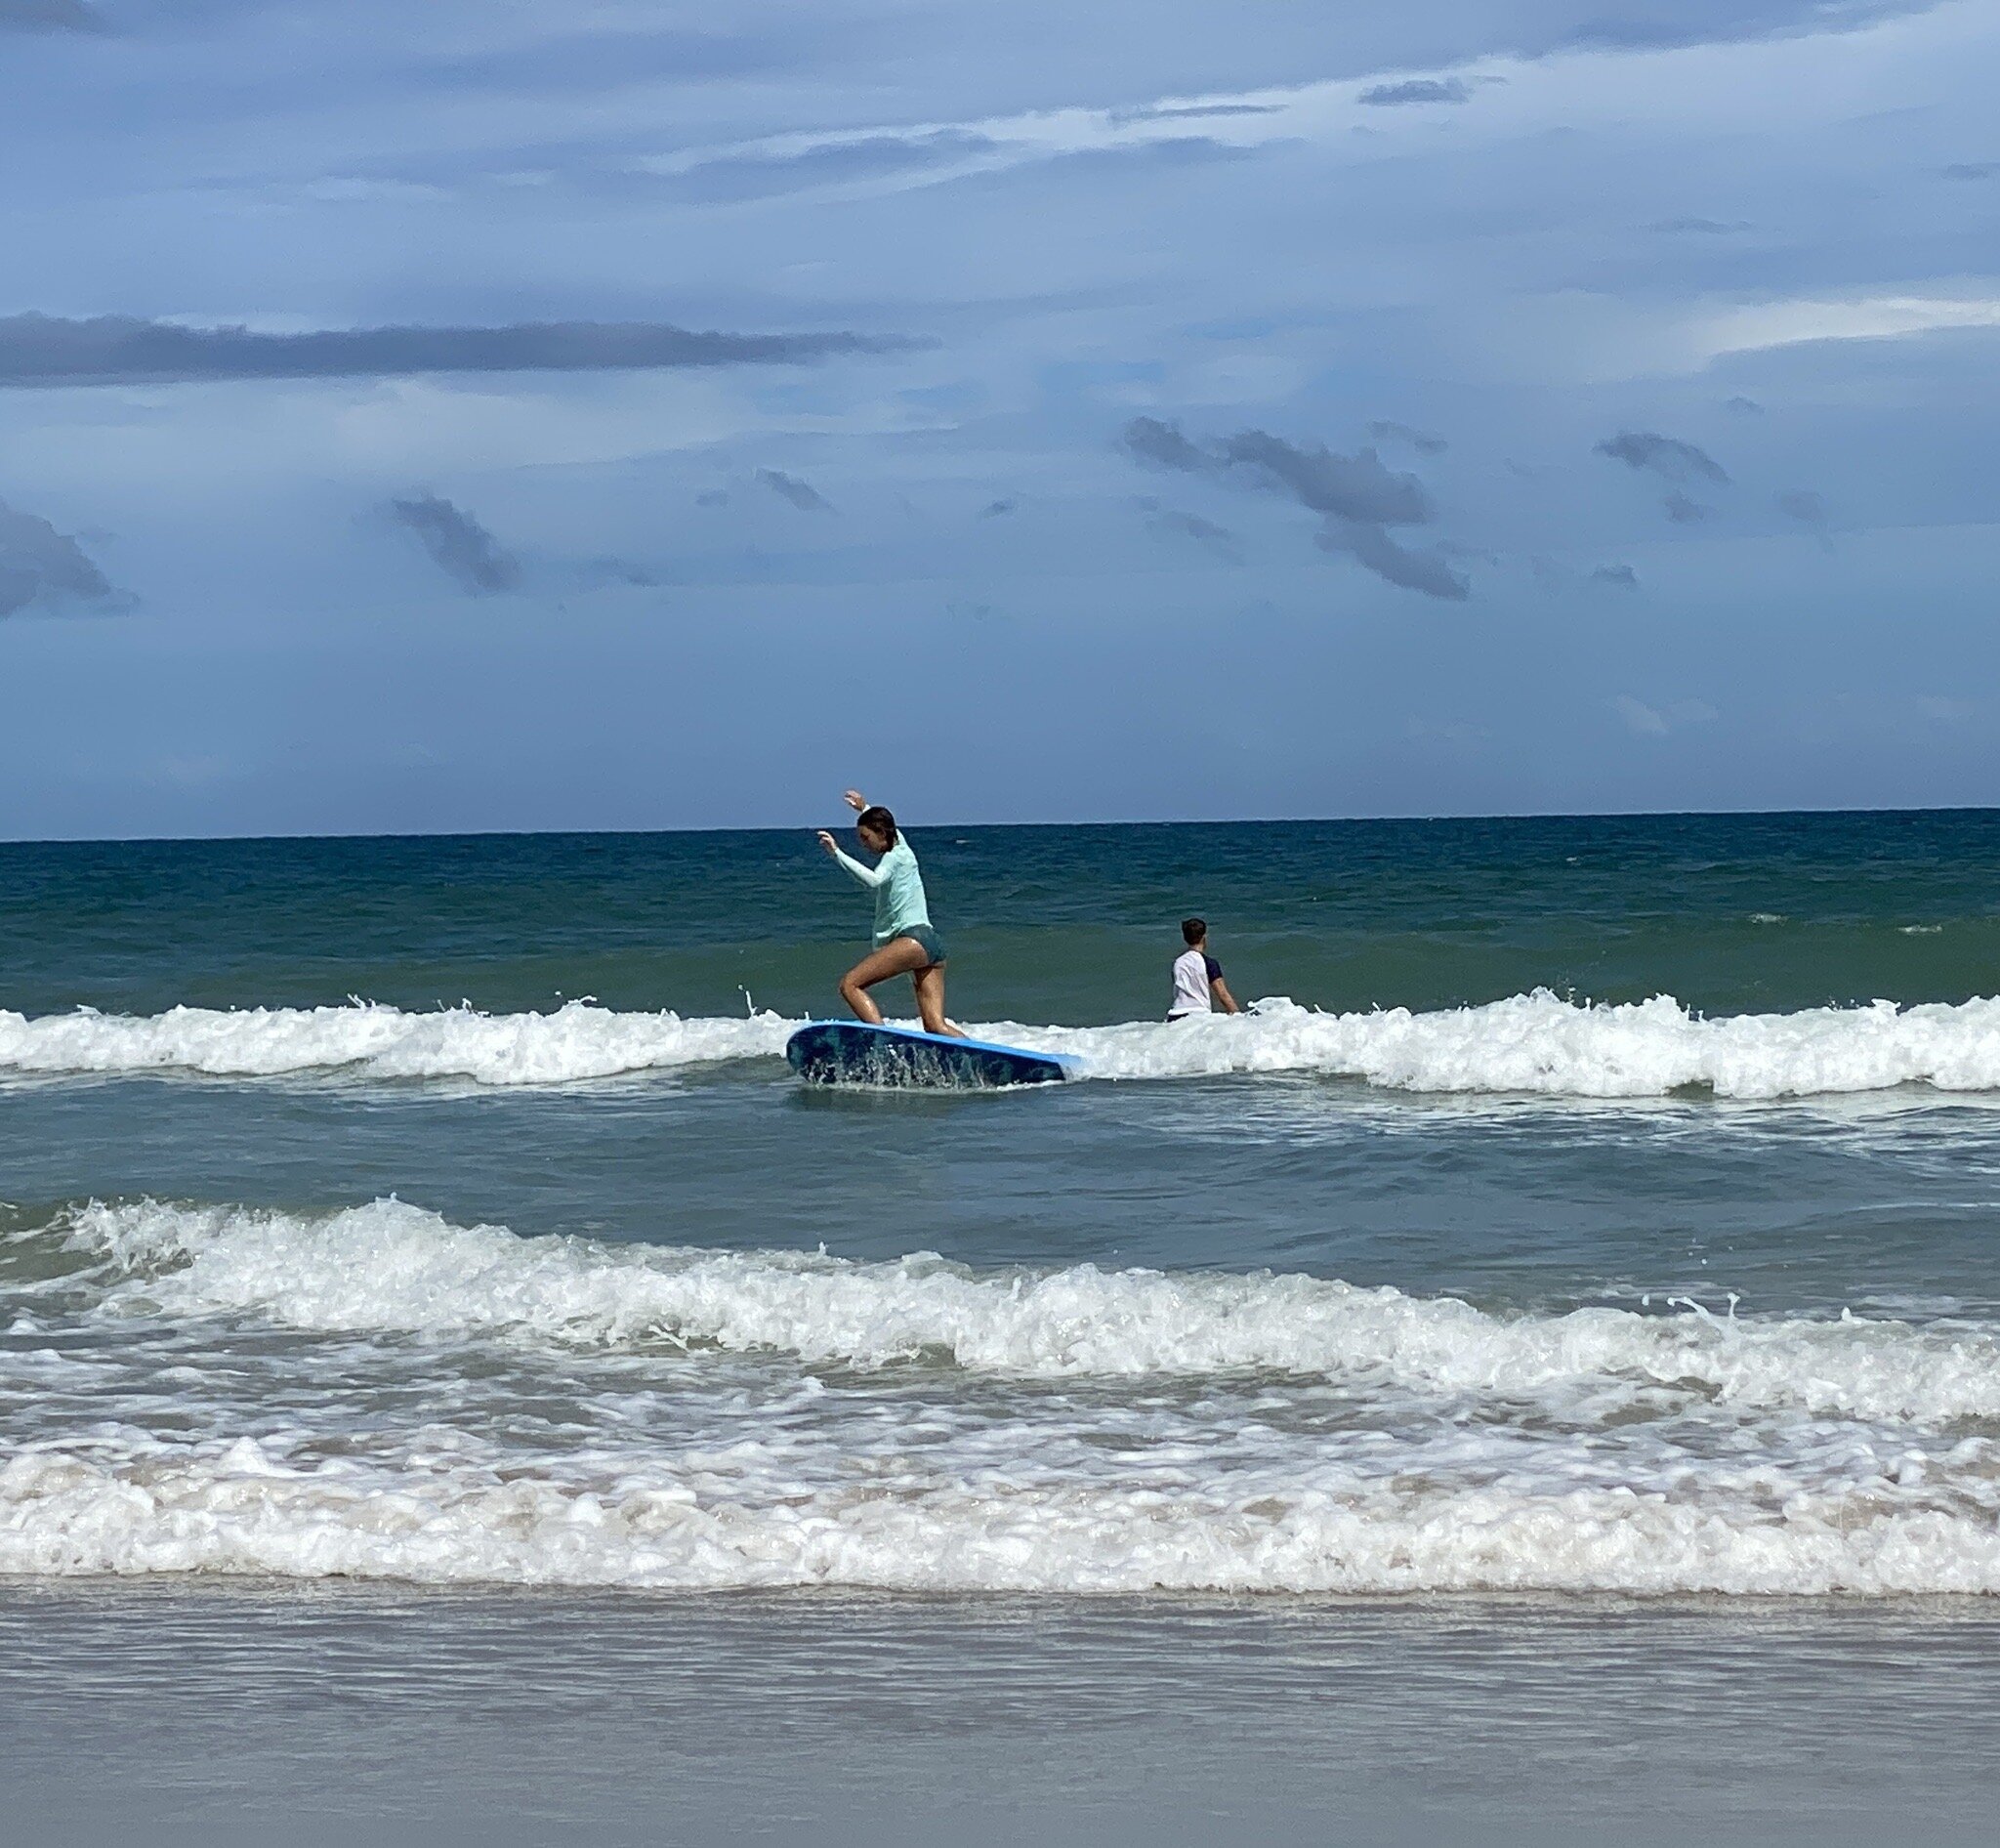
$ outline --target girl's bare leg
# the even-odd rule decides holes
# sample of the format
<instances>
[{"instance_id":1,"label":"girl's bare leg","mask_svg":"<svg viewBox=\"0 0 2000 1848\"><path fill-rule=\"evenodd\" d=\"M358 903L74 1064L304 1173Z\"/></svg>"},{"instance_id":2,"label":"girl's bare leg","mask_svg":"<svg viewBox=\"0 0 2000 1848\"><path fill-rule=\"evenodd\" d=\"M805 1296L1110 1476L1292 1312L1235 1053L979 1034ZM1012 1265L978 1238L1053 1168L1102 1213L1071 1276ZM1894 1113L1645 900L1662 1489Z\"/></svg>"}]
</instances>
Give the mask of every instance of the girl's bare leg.
<instances>
[{"instance_id":1,"label":"girl's bare leg","mask_svg":"<svg viewBox=\"0 0 2000 1848\"><path fill-rule=\"evenodd\" d=\"M864 1023L880 1026L883 1018L879 1009L866 992L868 988L896 975L918 972L925 959L925 951L912 939L898 938L869 955L848 972L839 985L840 993L855 1016Z\"/></svg>"},{"instance_id":2,"label":"girl's bare leg","mask_svg":"<svg viewBox=\"0 0 2000 1848\"><path fill-rule=\"evenodd\" d=\"M913 973L912 980L920 1014L925 1029L935 1034L957 1036L966 1036L946 1020L944 998L944 962L939 962Z\"/></svg>"}]
</instances>

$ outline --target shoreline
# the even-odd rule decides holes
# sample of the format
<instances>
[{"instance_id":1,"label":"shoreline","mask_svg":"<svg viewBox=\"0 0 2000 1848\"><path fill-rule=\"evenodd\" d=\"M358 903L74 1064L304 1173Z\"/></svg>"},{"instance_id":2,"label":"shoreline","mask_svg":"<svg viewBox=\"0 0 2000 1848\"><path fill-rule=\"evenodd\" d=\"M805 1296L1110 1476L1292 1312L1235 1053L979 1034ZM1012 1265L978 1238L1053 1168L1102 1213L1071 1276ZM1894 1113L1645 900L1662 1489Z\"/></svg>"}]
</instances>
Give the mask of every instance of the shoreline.
<instances>
[{"instance_id":1,"label":"shoreline","mask_svg":"<svg viewBox=\"0 0 2000 1848\"><path fill-rule=\"evenodd\" d=\"M250 1841L365 1826L380 1840L540 1841L562 1827L600 1840L866 1842L934 1827L964 1841L1184 1841L1298 1839L1302 1829L1364 1840L1591 1839L1752 1841L1855 1839L1920 1812L1927 1840L1973 1843L1989 1828L1987 1719L2000 1689L2000 1606L1765 1606L1472 1600L1179 1600L1137 1613L1127 1601L455 1592L333 1588L95 1586L21 1591L0 1582L0 1758L20 1820L53 1839L146 1824L152 1839Z\"/></svg>"}]
</instances>

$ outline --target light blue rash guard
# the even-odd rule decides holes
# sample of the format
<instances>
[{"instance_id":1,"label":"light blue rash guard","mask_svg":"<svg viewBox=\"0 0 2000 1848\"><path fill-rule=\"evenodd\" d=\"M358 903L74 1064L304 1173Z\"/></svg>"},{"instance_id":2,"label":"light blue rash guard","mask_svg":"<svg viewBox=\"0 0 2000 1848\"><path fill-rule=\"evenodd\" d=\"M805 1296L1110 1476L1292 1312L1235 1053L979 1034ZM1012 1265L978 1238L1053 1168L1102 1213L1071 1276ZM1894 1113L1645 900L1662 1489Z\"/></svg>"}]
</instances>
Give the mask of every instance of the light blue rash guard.
<instances>
[{"instance_id":1,"label":"light blue rash guard","mask_svg":"<svg viewBox=\"0 0 2000 1848\"><path fill-rule=\"evenodd\" d=\"M917 859L900 832L896 843L871 869L843 851L836 850L837 862L857 882L875 893L874 944L878 948L916 928L930 926L927 902Z\"/></svg>"}]
</instances>

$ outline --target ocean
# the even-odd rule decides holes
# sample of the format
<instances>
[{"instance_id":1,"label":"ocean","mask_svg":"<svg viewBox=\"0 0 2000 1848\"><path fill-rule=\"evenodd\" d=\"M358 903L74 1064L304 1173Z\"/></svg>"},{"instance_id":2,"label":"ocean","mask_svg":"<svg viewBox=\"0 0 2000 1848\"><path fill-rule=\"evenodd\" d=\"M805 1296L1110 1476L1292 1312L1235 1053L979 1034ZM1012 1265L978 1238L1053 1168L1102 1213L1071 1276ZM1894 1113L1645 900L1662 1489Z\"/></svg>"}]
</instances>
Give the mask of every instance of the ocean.
<instances>
[{"instance_id":1,"label":"ocean","mask_svg":"<svg viewBox=\"0 0 2000 1848\"><path fill-rule=\"evenodd\" d=\"M267 1839L273 1819L506 1839L872 1839L948 1828L969 1840L1541 1837L1876 1839L1921 1813L1935 1839L1984 1839L2000 1613L2000 812L911 829L949 958L950 1012L979 1035L1073 1055L1079 1082L951 1095L805 1090L781 1051L865 944L868 903L799 832L0 846L0 1772L41 1839L146 1827L150 1839ZM1167 1024L1168 969L1192 911L1252 1015Z\"/></svg>"}]
</instances>

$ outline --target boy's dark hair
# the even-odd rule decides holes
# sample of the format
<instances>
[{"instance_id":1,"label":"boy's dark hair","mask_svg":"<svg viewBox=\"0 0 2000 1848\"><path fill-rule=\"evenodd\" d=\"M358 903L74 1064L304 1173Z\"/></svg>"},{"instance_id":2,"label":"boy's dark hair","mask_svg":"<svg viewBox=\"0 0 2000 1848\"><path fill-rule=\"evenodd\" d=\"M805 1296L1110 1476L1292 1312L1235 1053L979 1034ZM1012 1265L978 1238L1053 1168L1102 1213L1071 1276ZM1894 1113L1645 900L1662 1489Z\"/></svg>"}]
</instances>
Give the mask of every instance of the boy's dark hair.
<instances>
[{"instance_id":1,"label":"boy's dark hair","mask_svg":"<svg viewBox=\"0 0 2000 1848\"><path fill-rule=\"evenodd\" d=\"M1208 928L1205 921L1198 917L1190 917L1183 920L1181 927L1185 944L1191 948L1199 945L1206 938Z\"/></svg>"},{"instance_id":2,"label":"boy's dark hair","mask_svg":"<svg viewBox=\"0 0 2000 1848\"><path fill-rule=\"evenodd\" d=\"M879 805L871 805L862 811L857 818L857 827L867 829L886 838L888 846L895 847L898 838L896 823L891 811Z\"/></svg>"}]
</instances>

